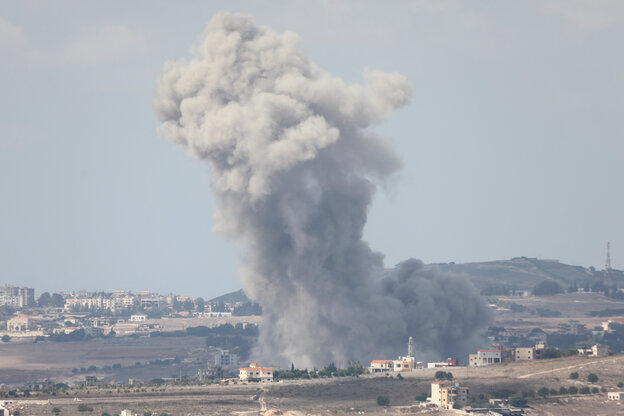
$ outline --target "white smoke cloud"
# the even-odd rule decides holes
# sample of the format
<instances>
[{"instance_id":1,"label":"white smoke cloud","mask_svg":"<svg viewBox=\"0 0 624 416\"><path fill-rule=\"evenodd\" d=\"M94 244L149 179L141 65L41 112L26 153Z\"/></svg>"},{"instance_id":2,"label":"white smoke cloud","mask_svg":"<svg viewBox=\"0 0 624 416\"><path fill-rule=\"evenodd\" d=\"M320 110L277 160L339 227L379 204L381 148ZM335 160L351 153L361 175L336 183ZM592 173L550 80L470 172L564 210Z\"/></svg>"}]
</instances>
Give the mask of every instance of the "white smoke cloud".
<instances>
[{"instance_id":1,"label":"white smoke cloud","mask_svg":"<svg viewBox=\"0 0 624 416\"><path fill-rule=\"evenodd\" d=\"M423 350L435 349L444 354L461 351L489 319L489 312L468 283L425 274L416 260L401 265L398 276L380 281L383 255L372 251L361 235L376 186L400 167L400 160L387 140L367 130L410 101L412 93L410 82L400 74L375 71L364 72L364 85L349 84L316 66L300 51L295 33L278 34L265 27L256 27L248 16L220 12L209 24L200 45L194 48L192 59L167 64L156 93L155 106L160 134L186 147L191 155L211 164L211 186L217 203L216 230L240 245L244 267L241 275L245 292L264 307L259 348L265 358L309 367L352 358L367 359L374 353L397 353L412 333Z\"/></svg>"}]
</instances>

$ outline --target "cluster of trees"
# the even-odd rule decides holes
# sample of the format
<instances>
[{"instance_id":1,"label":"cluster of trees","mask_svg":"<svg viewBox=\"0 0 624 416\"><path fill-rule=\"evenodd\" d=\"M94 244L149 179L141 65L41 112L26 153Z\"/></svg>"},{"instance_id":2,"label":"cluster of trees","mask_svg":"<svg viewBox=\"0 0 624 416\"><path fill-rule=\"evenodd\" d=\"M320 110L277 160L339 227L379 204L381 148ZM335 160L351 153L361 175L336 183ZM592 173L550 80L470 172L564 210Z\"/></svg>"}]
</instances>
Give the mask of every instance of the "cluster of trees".
<instances>
[{"instance_id":1,"label":"cluster of trees","mask_svg":"<svg viewBox=\"0 0 624 416\"><path fill-rule=\"evenodd\" d=\"M609 297L620 300L624 300L624 293L618 290L617 286L606 284L603 279L589 279L579 283L575 281L570 285L568 289L568 293L573 293L578 291L579 287L583 288L585 292L601 293Z\"/></svg>"},{"instance_id":2,"label":"cluster of trees","mask_svg":"<svg viewBox=\"0 0 624 416\"><path fill-rule=\"evenodd\" d=\"M454 378L453 374L451 372L437 371L434 376L436 380L453 380Z\"/></svg>"},{"instance_id":3,"label":"cluster of trees","mask_svg":"<svg viewBox=\"0 0 624 416\"><path fill-rule=\"evenodd\" d=\"M608 308L598 311L592 311L587 313L588 316L593 317L600 317L619 316L624 315L624 308Z\"/></svg>"},{"instance_id":4,"label":"cluster of trees","mask_svg":"<svg viewBox=\"0 0 624 416\"><path fill-rule=\"evenodd\" d=\"M65 306L65 301L63 296L57 293L51 294L47 292L43 292L39 297L37 301L38 306L43 307L57 307L61 308Z\"/></svg>"},{"instance_id":5,"label":"cluster of trees","mask_svg":"<svg viewBox=\"0 0 624 416\"><path fill-rule=\"evenodd\" d=\"M556 358L573 356L578 355L578 350L575 348L560 349L553 347L546 347L542 352L541 358L548 359Z\"/></svg>"},{"instance_id":6,"label":"cluster of trees","mask_svg":"<svg viewBox=\"0 0 624 416\"><path fill-rule=\"evenodd\" d=\"M311 370L305 369L301 370L295 368L294 363L291 364L291 370L274 371L274 377L276 380L297 379L307 379L323 377L341 377L352 376L356 377L364 373L364 368L359 361L349 360L346 368L339 368L333 363L331 363L322 369L318 370L317 369Z\"/></svg>"},{"instance_id":7,"label":"cluster of trees","mask_svg":"<svg viewBox=\"0 0 624 416\"><path fill-rule=\"evenodd\" d=\"M532 290L532 294L536 296L552 296L560 293L564 293L563 287L556 282L552 281L543 281L536 285Z\"/></svg>"},{"instance_id":8,"label":"cluster of trees","mask_svg":"<svg viewBox=\"0 0 624 416\"><path fill-rule=\"evenodd\" d=\"M561 312L552 310L547 308L543 309L542 308L538 308L537 307L536 312L540 317L556 317L561 316Z\"/></svg>"},{"instance_id":9,"label":"cluster of trees","mask_svg":"<svg viewBox=\"0 0 624 416\"><path fill-rule=\"evenodd\" d=\"M390 402L390 400L388 396L380 395L377 399L377 404L380 406L389 406Z\"/></svg>"},{"instance_id":10,"label":"cluster of trees","mask_svg":"<svg viewBox=\"0 0 624 416\"><path fill-rule=\"evenodd\" d=\"M513 312L520 313L526 311L527 308L524 306L515 302L505 301L499 299L494 297L489 297L487 299L489 303L494 304L500 307L509 309Z\"/></svg>"},{"instance_id":11,"label":"cluster of trees","mask_svg":"<svg viewBox=\"0 0 624 416\"><path fill-rule=\"evenodd\" d=\"M262 316L262 309L260 305L256 303L252 302L246 302L234 308L231 315L238 316Z\"/></svg>"}]
</instances>

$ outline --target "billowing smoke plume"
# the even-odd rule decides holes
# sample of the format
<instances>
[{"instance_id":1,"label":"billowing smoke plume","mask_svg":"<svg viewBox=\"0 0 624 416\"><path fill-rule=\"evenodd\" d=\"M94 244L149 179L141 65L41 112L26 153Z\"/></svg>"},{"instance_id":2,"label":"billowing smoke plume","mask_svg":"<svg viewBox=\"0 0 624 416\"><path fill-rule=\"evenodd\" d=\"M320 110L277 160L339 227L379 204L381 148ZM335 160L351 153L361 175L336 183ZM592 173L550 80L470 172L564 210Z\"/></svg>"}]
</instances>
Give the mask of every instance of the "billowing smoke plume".
<instances>
[{"instance_id":1,"label":"billowing smoke plume","mask_svg":"<svg viewBox=\"0 0 624 416\"><path fill-rule=\"evenodd\" d=\"M271 362L294 362L301 367L402 353L411 334L422 352L434 351L443 356L461 352L491 317L469 283L425 272L421 262L412 259L398 266L397 276L381 279L383 255L374 252L362 238L367 212L378 184L400 167L400 161L389 142L366 129L380 121L411 100L411 84L401 74L372 71L364 72L364 85L348 84L317 67L300 51L295 33L278 34L265 27L256 27L248 16L220 13L208 25L202 43L195 48L193 59L167 64L154 99L160 134L186 147L191 155L210 162L211 185L217 205L215 230L239 244L243 256L242 284L246 293L263 306L259 355Z\"/></svg>"}]
</instances>

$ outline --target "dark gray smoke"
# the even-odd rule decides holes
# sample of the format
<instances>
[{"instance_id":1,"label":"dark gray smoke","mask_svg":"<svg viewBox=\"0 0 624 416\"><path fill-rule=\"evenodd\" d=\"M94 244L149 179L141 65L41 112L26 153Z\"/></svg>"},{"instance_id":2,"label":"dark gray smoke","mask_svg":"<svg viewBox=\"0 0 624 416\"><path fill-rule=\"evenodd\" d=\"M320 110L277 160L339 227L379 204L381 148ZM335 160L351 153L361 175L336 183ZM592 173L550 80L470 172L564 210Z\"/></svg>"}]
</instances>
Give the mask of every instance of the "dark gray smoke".
<instances>
[{"instance_id":1,"label":"dark gray smoke","mask_svg":"<svg viewBox=\"0 0 624 416\"><path fill-rule=\"evenodd\" d=\"M256 27L248 16L220 13L208 24L202 43L195 48L191 59L167 64L155 97L156 114L161 123L159 133L186 147L191 156L208 161L211 169L211 185L217 205L215 230L238 244L242 253L241 279L245 292L263 306L259 355L271 362L294 362L304 367L404 352L408 336L413 335L422 352L435 352L444 356L465 351L490 319L489 311L467 282L424 272L421 263L412 259L400 265L396 277L380 279L384 258L361 239L367 213L378 184L400 168L400 161L389 142L368 130L369 125L379 122L411 100L411 84L401 74L372 71L364 72L364 85L348 84L317 67L300 51L295 33L278 34L265 27Z\"/></svg>"}]
</instances>

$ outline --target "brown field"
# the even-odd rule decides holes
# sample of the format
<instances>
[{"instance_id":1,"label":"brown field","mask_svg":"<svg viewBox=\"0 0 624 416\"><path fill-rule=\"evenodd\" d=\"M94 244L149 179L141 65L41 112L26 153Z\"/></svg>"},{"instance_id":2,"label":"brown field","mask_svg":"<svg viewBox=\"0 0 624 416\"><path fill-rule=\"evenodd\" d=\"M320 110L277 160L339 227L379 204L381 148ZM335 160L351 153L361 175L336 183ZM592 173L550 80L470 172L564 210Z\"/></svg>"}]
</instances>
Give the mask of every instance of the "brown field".
<instances>
[{"instance_id":1,"label":"brown field","mask_svg":"<svg viewBox=\"0 0 624 416\"><path fill-rule=\"evenodd\" d=\"M199 367L206 368L205 338L201 337L168 338L164 337L144 338L95 339L87 342L12 342L0 344L0 384L21 384L45 379L49 377L68 383L84 381L84 375L72 375L72 368L87 368L92 365L100 368L119 363L124 367L114 373L91 373L106 381L115 377L122 380L126 378L150 378L167 377L171 375L195 373ZM187 361L176 366L156 366L146 365L147 361L177 357ZM135 366L138 361L141 365Z\"/></svg>"},{"instance_id":2,"label":"brown field","mask_svg":"<svg viewBox=\"0 0 624 416\"><path fill-rule=\"evenodd\" d=\"M608 309L624 309L624 302L612 299L599 294L591 293L576 293L574 294L562 294L554 296L542 297L531 296L527 297L508 297L498 296L497 298L505 301L518 303L528 308L527 312L519 313L514 313L510 311L496 311L496 325L505 327L522 328L530 328L539 327L548 332L555 331L560 323L568 323L572 318L586 325L589 330L609 319L624 322L624 316L606 317L588 317L586 313ZM561 312L561 317L542 317L529 312L538 308Z\"/></svg>"}]
</instances>

